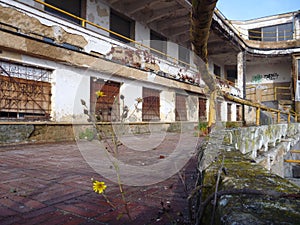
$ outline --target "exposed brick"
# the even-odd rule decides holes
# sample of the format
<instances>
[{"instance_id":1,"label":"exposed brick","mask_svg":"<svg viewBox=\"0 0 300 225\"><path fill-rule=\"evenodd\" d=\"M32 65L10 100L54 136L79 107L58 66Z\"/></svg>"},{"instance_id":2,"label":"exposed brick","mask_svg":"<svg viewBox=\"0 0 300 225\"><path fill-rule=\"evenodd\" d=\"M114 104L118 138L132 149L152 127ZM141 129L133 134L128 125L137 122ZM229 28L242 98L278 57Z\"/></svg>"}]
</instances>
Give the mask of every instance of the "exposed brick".
<instances>
[{"instance_id":1,"label":"exposed brick","mask_svg":"<svg viewBox=\"0 0 300 225\"><path fill-rule=\"evenodd\" d=\"M22 220L21 217L20 217L16 215L12 216L11 216L4 218L0 218L0 224L3 225L7 225L18 224L22 224Z\"/></svg>"},{"instance_id":2,"label":"exposed brick","mask_svg":"<svg viewBox=\"0 0 300 225\"><path fill-rule=\"evenodd\" d=\"M133 221L129 220L125 213L124 203L121 196L118 185L102 177L94 171L89 166L82 157L75 143L64 143L62 144L54 144L19 146L13 147L10 151L8 146L2 153L0 160L0 177L2 173L0 185L0 206L4 208L2 214L7 214L5 220L0 220L0 224L62 224L107 224L111 225L118 224L167 224L171 222L166 214L158 215L162 208L160 202L170 200L171 208L169 211L170 217L177 218L177 212L187 213L186 209L186 205L182 196L186 197L182 184L177 174L169 179L153 185L142 187L132 187L124 185L125 195ZM154 151L150 151L143 155L137 156L132 153L127 155L126 148L120 152L120 156L123 161L130 160L136 161L138 157L142 157L142 160L153 159L157 160L157 154L161 154L168 155L167 142L162 145ZM108 187L105 192L110 201L118 208L113 210L111 206L107 203L103 196L93 192L92 187L91 176L96 179L105 181ZM10 193L10 188L18 188L16 193ZM118 221L117 218L120 213L125 214ZM176 135L168 140L170 143L176 136ZM161 216L160 221L156 221L157 216ZM189 169L184 171L190 176Z\"/></svg>"},{"instance_id":3,"label":"exposed brick","mask_svg":"<svg viewBox=\"0 0 300 225\"><path fill-rule=\"evenodd\" d=\"M0 217L6 217L14 215L18 214L17 213L16 211L9 209L6 207L0 205Z\"/></svg>"},{"instance_id":4,"label":"exposed brick","mask_svg":"<svg viewBox=\"0 0 300 225\"><path fill-rule=\"evenodd\" d=\"M94 217L98 215L98 212L96 211L92 211L85 207L79 207L72 205L67 205L63 204L61 205L57 205L56 207L64 211L66 211L72 214L81 216L86 217Z\"/></svg>"}]
</instances>

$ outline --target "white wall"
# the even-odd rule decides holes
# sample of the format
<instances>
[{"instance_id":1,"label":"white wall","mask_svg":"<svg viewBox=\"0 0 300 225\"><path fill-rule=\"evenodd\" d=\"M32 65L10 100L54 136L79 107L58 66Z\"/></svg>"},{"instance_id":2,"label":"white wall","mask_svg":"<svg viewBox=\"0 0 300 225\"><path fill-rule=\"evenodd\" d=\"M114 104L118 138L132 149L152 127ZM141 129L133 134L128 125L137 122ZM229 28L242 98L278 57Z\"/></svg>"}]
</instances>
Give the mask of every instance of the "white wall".
<instances>
[{"instance_id":1,"label":"white wall","mask_svg":"<svg viewBox=\"0 0 300 225\"><path fill-rule=\"evenodd\" d=\"M149 39L150 41L150 29L146 26L136 21L135 24L135 40L139 42L143 42L146 46L150 46Z\"/></svg>"},{"instance_id":2,"label":"white wall","mask_svg":"<svg viewBox=\"0 0 300 225\"><path fill-rule=\"evenodd\" d=\"M160 93L160 113L161 121L170 122L174 122L175 120L175 91L165 90Z\"/></svg>"},{"instance_id":3,"label":"white wall","mask_svg":"<svg viewBox=\"0 0 300 225\"><path fill-rule=\"evenodd\" d=\"M22 55L22 62L31 65L35 65L46 68L53 69L53 72L51 78L52 93L51 102L51 116L53 121L62 122L72 122L75 117L76 122L86 122L86 118L83 114L83 108L80 101L82 98L86 103L89 108L90 96L90 79L89 75L92 75L90 71L61 64L46 60L35 58L28 56Z\"/></svg>"},{"instance_id":4,"label":"white wall","mask_svg":"<svg viewBox=\"0 0 300 225\"><path fill-rule=\"evenodd\" d=\"M128 116L125 121L132 122L138 122L142 121L142 103L137 104L136 98L142 98L142 86L138 83L140 82L128 82L123 84L122 84L120 88L120 95L124 95L124 105L122 104L122 100L120 100L121 114L122 112L122 108L126 105L129 109ZM138 110L137 110L135 106L137 106Z\"/></svg>"},{"instance_id":5,"label":"white wall","mask_svg":"<svg viewBox=\"0 0 300 225\"><path fill-rule=\"evenodd\" d=\"M189 95L187 99L186 106L187 104L187 117L188 121L190 121L197 122L199 118L198 119L199 111L199 103L198 96L193 95Z\"/></svg>"},{"instance_id":6,"label":"white wall","mask_svg":"<svg viewBox=\"0 0 300 225\"><path fill-rule=\"evenodd\" d=\"M246 83L249 84L268 84L282 82L290 82L291 80L291 64L290 62L286 62L276 63L269 62L269 63L258 64L252 65L247 65L246 70ZM272 79L268 78L269 74L272 74L269 76L273 77Z\"/></svg>"},{"instance_id":7,"label":"white wall","mask_svg":"<svg viewBox=\"0 0 300 225\"><path fill-rule=\"evenodd\" d=\"M96 0L87 0L86 16L88 21L92 22L105 28L109 29L110 25L109 26L110 8L106 5L101 2L102 1ZM87 28L97 32L104 35L109 36L109 33L105 31L95 27L88 24L86 26Z\"/></svg>"},{"instance_id":8,"label":"white wall","mask_svg":"<svg viewBox=\"0 0 300 225\"><path fill-rule=\"evenodd\" d=\"M167 55L171 56L173 58L178 59L178 54L179 50L178 48L178 44L168 41L167 44ZM178 63L175 61L173 60L175 59L167 58L171 61L175 63Z\"/></svg>"}]
</instances>

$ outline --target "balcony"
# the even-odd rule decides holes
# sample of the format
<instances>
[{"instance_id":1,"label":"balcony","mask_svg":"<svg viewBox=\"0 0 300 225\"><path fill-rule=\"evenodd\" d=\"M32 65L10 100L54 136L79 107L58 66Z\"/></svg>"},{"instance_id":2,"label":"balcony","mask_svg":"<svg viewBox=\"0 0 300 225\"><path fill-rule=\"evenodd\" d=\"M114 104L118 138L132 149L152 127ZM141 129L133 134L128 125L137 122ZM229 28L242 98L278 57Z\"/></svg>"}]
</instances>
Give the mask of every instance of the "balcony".
<instances>
[{"instance_id":1,"label":"balcony","mask_svg":"<svg viewBox=\"0 0 300 225\"><path fill-rule=\"evenodd\" d=\"M41 1L37 2L65 14L79 21L79 24L36 9L18 2L14 2L5 0L0 1L2 11L7 13L8 7L11 12L11 16L22 18L22 22L1 18L1 23L2 29L45 42L51 45L81 53L87 54L115 63L146 72L151 76L157 76L186 84L177 86L181 88L190 85L196 88L186 88L192 90L200 89L197 91L203 93L205 85L197 68L194 64L190 64L180 60L176 57L165 53L150 47L149 42L139 42L109 30L99 25L82 18L78 17ZM236 88L234 84L219 78L219 85L224 92L239 96L240 91ZM95 31L100 30L126 40L128 44ZM172 47L178 48L178 45L172 43Z\"/></svg>"}]
</instances>

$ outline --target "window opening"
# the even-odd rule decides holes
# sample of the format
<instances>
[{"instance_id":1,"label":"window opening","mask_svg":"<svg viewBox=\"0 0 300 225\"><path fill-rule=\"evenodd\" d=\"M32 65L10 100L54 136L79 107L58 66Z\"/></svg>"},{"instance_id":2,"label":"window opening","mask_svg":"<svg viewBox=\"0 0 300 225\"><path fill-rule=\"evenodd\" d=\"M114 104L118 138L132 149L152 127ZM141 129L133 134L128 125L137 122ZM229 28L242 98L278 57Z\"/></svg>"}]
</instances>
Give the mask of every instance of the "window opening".
<instances>
[{"instance_id":1,"label":"window opening","mask_svg":"<svg viewBox=\"0 0 300 225\"><path fill-rule=\"evenodd\" d=\"M56 7L72 14L76 16L81 17L81 12L82 0L63 1L61 0L45 0L45 2ZM81 21L70 16L60 12L54 9L45 6L45 11L49 12L56 15L60 17L76 23L80 25Z\"/></svg>"},{"instance_id":2,"label":"window opening","mask_svg":"<svg viewBox=\"0 0 300 225\"><path fill-rule=\"evenodd\" d=\"M167 52L167 38L157 33L152 30L150 32L150 47L154 49L158 50L158 51L166 54ZM156 55L157 55L162 58L166 59L166 56L161 54L157 52L152 50L151 52Z\"/></svg>"},{"instance_id":3,"label":"window opening","mask_svg":"<svg viewBox=\"0 0 300 225\"><path fill-rule=\"evenodd\" d=\"M128 38L133 39L134 39L134 21L118 13L111 10L110 15L110 30L122 35ZM128 43L129 41L125 39L114 34L110 33L110 37L116 39L125 43Z\"/></svg>"},{"instance_id":4,"label":"window opening","mask_svg":"<svg viewBox=\"0 0 300 225\"><path fill-rule=\"evenodd\" d=\"M51 105L51 70L27 65L3 61L0 61L0 119L30 119L34 120L39 119L50 119Z\"/></svg>"},{"instance_id":5,"label":"window opening","mask_svg":"<svg viewBox=\"0 0 300 225\"><path fill-rule=\"evenodd\" d=\"M158 90L151 89L143 87L143 94L142 113L142 120L145 121L159 121L160 119L160 91Z\"/></svg>"},{"instance_id":6,"label":"window opening","mask_svg":"<svg viewBox=\"0 0 300 225\"><path fill-rule=\"evenodd\" d=\"M120 108L119 99L120 83L115 82L111 81L105 81L101 79L93 78L92 76L91 81L91 88L90 97L91 105L90 103L91 110L90 108L91 113L96 115L96 117L97 121L106 122L110 122L119 121L120 119ZM96 94L97 90L103 92L104 96L97 98Z\"/></svg>"},{"instance_id":7,"label":"window opening","mask_svg":"<svg viewBox=\"0 0 300 225\"><path fill-rule=\"evenodd\" d=\"M176 94L176 98L175 111L176 112L175 115L175 120L178 121L186 121L187 119L187 115L186 100L186 96L184 95Z\"/></svg>"},{"instance_id":8,"label":"window opening","mask_svg":"<svg viewBox=\"0 0 300 225\"><path fill-rule=\"evenodd\" d=\"M184 62L188 64L190 63L190 56L189 49L186 48L182 46L179 46L179 50L178 55L179 60ZM187 66L187 65L181 62L179 64L183 66Z\"/></svg>"},{"instance_id":9,"label":"window opening","mask_svg":"<svg viewBox=\"0 0 300 225\"><path fill-rule=\"evenodd\" d=\"M206 105L207 100L203 98L199 98L199 120L202 121L207 121L207 118Z\"/></svg>"},{"instance_id":10,"label":"window opening","mask_svg":"<svg viewBox=\"0 0 300 225\"><path fill-rule=\"evenodd\" d=\"M221 70L220 66L219 66L215 64L214 63L213 71L215 75L220 77L221 75Z\"/></svg>"}]
</instances>

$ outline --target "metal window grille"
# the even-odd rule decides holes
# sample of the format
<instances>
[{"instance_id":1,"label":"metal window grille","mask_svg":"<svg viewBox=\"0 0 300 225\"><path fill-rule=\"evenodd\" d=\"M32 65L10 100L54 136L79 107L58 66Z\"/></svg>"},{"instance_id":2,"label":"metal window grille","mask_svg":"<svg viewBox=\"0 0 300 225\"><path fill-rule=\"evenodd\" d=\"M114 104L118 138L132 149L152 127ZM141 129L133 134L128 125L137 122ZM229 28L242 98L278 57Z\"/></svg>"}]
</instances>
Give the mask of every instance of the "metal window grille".
<instances>
[{"instance_id":1,"label":"metal window grille","mask_svg":"<svg viewBox=\"0 0 300 225\"><path fill-rule=\"evenodd\" d=\"M176 111L175 116L175 120L178 121L186 121L187 119L187 115L186 100L186 96L184 95L176 94L176 100L175 109L176 107L175 113Z\"/></svg>"},{"instance_id":2,"label":"metal window grille","mask_svg":"<svg viewBox=\"0 0 300 225\"><path fill-rule=\"evenodd\" d=\"M98 121L105 122L110 122L119 121L120 119L120 108L119 99L120 83L115 82L111 81L106 81L99 79L95 78L91 78L91 88L90 97L91 105L90 103L91 108L90 110L92 114L95 114ZM99 91L103 92L104 96L97 98L96 92Z\"/></svg>"},{"instance_id":3,"label":"metal window grille","mask_svg":"<svg viewBox=\"0 0 300 225\"><path fill-rule=\"evenodd\" d=\"M10 62L0 61L0 119L49 119L51 110L51 75L52 71L48 69Z\"/></svg>"},{"instance_id":4,"label":"metal window grille","mask_svg":"<svg viewBox=\"0 0 300 225\"><path fill-rule=\"evenodd\" d=\"M147 88L143 88L143 94L142 113L142 120L145 121L159 121L160 119L160 91L158 90L151 89Z\"/></svg>"}]
</instances>

